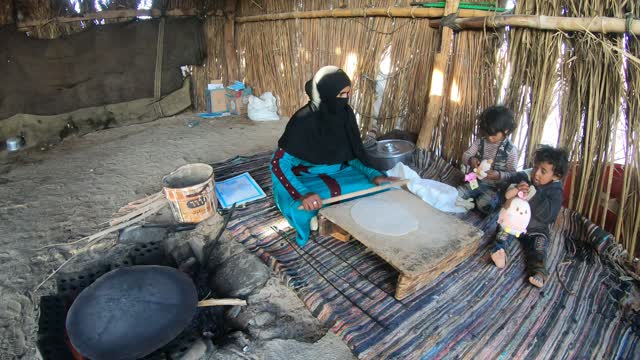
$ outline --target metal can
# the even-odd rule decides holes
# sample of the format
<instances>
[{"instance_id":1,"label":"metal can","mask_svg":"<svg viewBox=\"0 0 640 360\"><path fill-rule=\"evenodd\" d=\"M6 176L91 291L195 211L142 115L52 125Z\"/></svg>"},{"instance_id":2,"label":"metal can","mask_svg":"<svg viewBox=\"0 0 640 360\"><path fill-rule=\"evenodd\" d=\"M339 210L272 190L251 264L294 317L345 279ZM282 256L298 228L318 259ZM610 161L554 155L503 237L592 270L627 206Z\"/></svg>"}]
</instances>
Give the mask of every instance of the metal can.
<instances>
[{"instance_id":1,"label":"metal can","mask_svg":"<svg viewBox=\"0 0 640 360\"><path fill-rule=\"evenodd\" d=\"M11 152L19 150L22 147L23 143L23 138L21 137L11 137L6 140L6 145L7 151Z\"/></svg>"}]
</instances>

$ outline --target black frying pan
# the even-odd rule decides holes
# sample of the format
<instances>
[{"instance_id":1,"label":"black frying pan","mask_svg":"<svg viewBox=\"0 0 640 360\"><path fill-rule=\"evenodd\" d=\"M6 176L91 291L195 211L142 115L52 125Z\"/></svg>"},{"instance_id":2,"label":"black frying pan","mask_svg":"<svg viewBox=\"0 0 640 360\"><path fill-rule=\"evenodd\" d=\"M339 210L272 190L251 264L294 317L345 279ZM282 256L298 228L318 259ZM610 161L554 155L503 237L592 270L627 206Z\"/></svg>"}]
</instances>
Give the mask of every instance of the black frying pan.
<instances>
[{"instance_id":1,"label":"black frying pan","mask_svg":"<svg viewBox=\"0 0 640 360\"><path fill-rule=\"evenodd\" d=\"M188 276L174 268L162 266L133 266L114 270L104 275L80 293L69 310L66 321L67 332L73 346L80 354L93 360L121 360L136 359L147 355L167 344L183 331L190 322L196 310L198 302L196 287Z\"/></svg>"}]
</instances>

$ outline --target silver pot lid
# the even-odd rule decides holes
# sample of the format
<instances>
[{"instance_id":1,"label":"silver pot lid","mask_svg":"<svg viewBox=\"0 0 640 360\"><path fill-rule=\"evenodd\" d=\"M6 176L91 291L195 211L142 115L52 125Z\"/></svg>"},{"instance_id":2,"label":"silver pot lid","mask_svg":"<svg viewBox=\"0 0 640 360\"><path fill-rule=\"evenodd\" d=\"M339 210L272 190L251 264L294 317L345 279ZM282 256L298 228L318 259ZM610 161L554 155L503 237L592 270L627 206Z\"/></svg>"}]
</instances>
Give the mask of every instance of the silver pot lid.
<instances>
[{"instance_id":1,"label":"silver pot lid","mask_svg":"<svg viewBox=\"0 0 640 360\"><path fill-rule=\"evenodd\" d=\"M393 139L389 140L378 141L375 146L368 149L367 150L368 155L373 157L382 158L393 158L402 156L408 153L412 153L415 149L415 145L411 142L404 140Z\"/></svg>"}]
</instances>

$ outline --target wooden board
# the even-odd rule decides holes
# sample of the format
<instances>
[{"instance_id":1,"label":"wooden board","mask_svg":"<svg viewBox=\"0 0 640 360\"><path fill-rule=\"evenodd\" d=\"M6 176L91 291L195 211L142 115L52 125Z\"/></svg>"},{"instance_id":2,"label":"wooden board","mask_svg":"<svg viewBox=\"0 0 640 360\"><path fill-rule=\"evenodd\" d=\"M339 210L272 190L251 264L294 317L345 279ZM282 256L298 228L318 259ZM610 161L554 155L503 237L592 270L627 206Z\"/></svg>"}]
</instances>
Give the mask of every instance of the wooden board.
<instances>
[{"instance_id":1,"label":"wooden board","mask_svg":"<svg viewBox=\"0 0 640 360\"><path fill-rule=\"evenodd\" d=\"M434 279L441 273L452 269L476 250L483 232L469 224L453 216L435 209L414 195L404 190L393 190L371 196L381 200L388 201L401 206L415 216L418 221L418 229L405 235L399 236L384 235L364 228L354 221L351 215L351 208L361 199L324 208L320 211L320 215L347 232L399 271L400 275L396 292L396 298L400 299L407 296Z\"/></svg>"}]
</instances>

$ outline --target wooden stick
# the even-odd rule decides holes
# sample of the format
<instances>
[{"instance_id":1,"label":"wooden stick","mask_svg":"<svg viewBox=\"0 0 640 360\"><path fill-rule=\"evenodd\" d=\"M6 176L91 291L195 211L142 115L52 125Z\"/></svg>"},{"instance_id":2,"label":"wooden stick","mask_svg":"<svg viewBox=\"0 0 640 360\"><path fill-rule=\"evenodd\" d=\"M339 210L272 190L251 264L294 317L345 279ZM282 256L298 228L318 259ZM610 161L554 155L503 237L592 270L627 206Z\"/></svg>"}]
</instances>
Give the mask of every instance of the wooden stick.
<instances>
[{"instance_id":1,"label":"wooden stick","mask_svg":"<svg viewBox=\"0 0 640 360\"><path fill-rule=\"evenodd\" d=\"M165 207L168 203L165 198L159 198L153 202L142 207L118 218L112 219L109 223L110 226L114 226L121 223L138 217L143 214L154 213Z\"/></svg>"},{"instance_id":2,"label":"wooden stick","mask_svg":"<svg viewBox=\"0 0 640 360\"><path fill-rule=\"evenodd\" d=\"M235 18L237 23L243 23L282 20L297 19L324 18L365 17L384 17L407 18L435 18L442 17L446 9L430 8L402 7L386 7L384 8L367 8L302 11L239 17ZM482 17L496 13L492 11L473 10L463 9L458 12L458 17Z\"/></svg>"},{"instance_id":3,"label":"wooden stick","mask_svg":"<svg viewBox=\"0 0 640 360\"><path fill-rule=\"evenodd\" d=\"M118 210L118 211L115 215L128 212L143 207L152 203L156 201L164 196L162 192L158 192L145 198L139 199L129 203Z\"/></svg>"},{"instance_id":4,"label":"wooden stick","mask_svg":"<svg viewBox=\"0 0 640 360\"><path fill-rule=\"evenodd\" d=\"M322 200L322 205L327 205L338 202L369 194L378 192L394 187L403 186L408 184L411 180L406 179L400 181L394 182L384 185L378 186L371 188L350 193ZM304 209L302 205L297 208L300 210Z\"/></svg>"},{"instance_id":5,"label":"wooden stick","mask_svg":"<svg viewBox=\"0 0 640 360\"><path fill-rule=\"evenodd\" d=\"M545 30L566 31L588 31L594 33L623 33L627 31L626 24L627 20L622 18L604 17L569 17L555 16L533 15L497 15L493 16L472 18L458 18L454 22L464 30L471 29L498 28L507 26ZM629 23L629 32L636 35L640 35L640 20L632 19ZM440 20L433 20L429 25L433 27L439 27Z\"/></svg>"},{"instance_id":6,"label":"wooden stick","mask_svg":"<svg viewBox=\"0 0 640 360\"><path fill-rule=\"evenodd\" d=\"M158 9L140 10L126 9L128 10L107 10L75 17L57 17L49 19L18 22L17 25L18 29L23 30L26 28L45 25L52 22L59 23L69 23L94 20L101 20L123 18L128 18L146 16L156 18L162 16L162 12ZM183 16L193 16L202 15L195 9L173 9L165 12L164 15L176 17ZM221 11L212 11L206 14L208 16L223 16Z\"/></svg>"},{"instance_id":7,"label":"wooden stick","mask_svg":"<svg viewBox=\"0 0 640 360\"><path fill-rule=\"evenodd\" d=\"M219 306L225 306L229 305L234 306L246 306L247 304L246 300L238 299L206 299L208 300L203 300L198 302L198 307Z\"/></svg>"},{"instance_id":8,"label":"wooden stick","mask_svg":"<svg viewBox=\"0 0 640 360\"><path fill-rule=\"evenodd\" d=\"M71 242L65 243L52 244L43 246L33 250L38 251L53 247L67 246L75 244L81 242L86 241L91 242L95 240L99 239L111 233L118 231L136 223L151 215L155 214L158 210L162 208L162 207L156 209L152 208L147 212L142 214L138 217L116 225L103 230L96 233Z\"/></svg>"},{"instance_id":9,"label":"wooden stick","mask_svg":"<svg viewBox=\"0 0 640 360\"><path fill-rule=\"evenodd\" d=\"M230 83L238 78L238 66L235 42L235 20L236 16L237 0L225 0L225 19L223 35L224 37L224 49L226 61L226 79L228 83Z\"/></svg>"}]
</instances>

